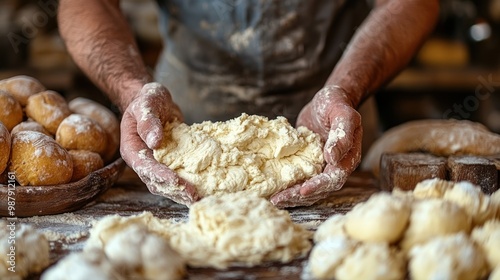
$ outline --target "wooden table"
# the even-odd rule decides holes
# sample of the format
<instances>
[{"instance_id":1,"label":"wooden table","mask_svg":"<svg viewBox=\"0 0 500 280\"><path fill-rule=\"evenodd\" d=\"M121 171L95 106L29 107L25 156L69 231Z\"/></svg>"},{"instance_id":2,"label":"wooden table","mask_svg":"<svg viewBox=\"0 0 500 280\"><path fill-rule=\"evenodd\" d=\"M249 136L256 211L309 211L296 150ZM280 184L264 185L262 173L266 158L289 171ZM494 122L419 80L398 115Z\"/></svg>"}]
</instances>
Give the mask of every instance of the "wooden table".
<instances>
[{"instance_id":1,"label":"wooden table","mask_svg":"<svg viewBox=\"0 0 500 280\"><path fill-rule=\"evenodd\" d=\"M88 237L88 231L94 221L106 215L115 214L126 216L138 214L148 210L158 217L186 221L188 217L188 208L182 205L177 204L166 198L150 194L145 186L130 169L126 169L116 184L110 189L95 200L81 209L72 213L57 215L26 218L20 218L19 221L31 224L38 229L46 233L49 238L51 250L51 262L54 263L66 255L83 249L84 244ZM352 208L356 204L367 199L372 194L378 191L376 181L369 173L355 172L351 176L343 189L334 195L310 207L301 207L288 209L294 222L301 224L312 230L316 230L317 226L331 215L335 213L344 213ZM300 258L286 264L278 263L267 263L263 265L249 268L245 267L231 267L226 270L218 270L210 268L188 268L188 279L299 279L303 269L307 262L307 258ZM38 279L39 275L32 278Z\"/></svg>"}]
</instances>

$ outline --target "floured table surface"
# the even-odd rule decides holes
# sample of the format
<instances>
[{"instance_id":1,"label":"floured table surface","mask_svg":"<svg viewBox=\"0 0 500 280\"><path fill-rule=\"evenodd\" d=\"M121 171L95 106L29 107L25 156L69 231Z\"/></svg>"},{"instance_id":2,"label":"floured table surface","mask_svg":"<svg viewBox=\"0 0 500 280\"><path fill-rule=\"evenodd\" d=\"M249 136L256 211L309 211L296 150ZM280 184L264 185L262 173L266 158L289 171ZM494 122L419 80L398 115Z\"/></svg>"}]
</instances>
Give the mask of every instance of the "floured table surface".
<instances>
[{"instance_id":1,"label":"floured table surface","mask_svg":"<svg viewBox=\"0 0 500 280\"><path fill-rule=\"evenodd\" d=\"M25 218L19 218L18 222L28 223L44 233L49 239L51 251L50 259L52 263L71 253L82 250L89 234L89 230L94 222L104 216L114 214L125 216L138 214L144 211L149 211L159 218L174 219L178 221L188 221L188 208L182 205L177 204L166 198L150 194L145 186L131 170L127 168L116 184L95 201L75 212L57 215ZM314 230L325 220L334 213L346 213L356 204L367 199L372 194L378 191L376 186L377 182L369 173L355 172L350 177L344 188L331 197L309 207L301 207L288 209L293 221L302 225L309 229ZM307 258L300 258L286 264L278 263L268 263L255 267L231 267L226 270L219 270L208 268L188 268L188 274L187 279L285 279L299 279L303 268L307 262Z\"/></svg>"}]
</instances>

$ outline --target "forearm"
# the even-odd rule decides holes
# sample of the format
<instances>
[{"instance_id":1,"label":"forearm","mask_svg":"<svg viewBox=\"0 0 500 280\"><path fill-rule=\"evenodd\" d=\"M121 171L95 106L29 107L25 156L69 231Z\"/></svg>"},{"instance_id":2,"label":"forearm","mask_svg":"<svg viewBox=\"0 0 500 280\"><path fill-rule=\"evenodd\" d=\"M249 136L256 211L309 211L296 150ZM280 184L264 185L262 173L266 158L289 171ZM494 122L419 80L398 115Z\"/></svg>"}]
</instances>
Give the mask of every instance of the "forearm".
<instances>
[{"instance_id":1,"label":"forearm","mask_svg":"<svg viewBox=\"0 0 500 280\"><path fill-rule=\"evenodd\" d=\"M127 22L120 10L118 0L89 0L85 1L77 0L60 0L58 16L60 33L66 44L68 50L76 63L88 77L108 95L112 102L118 106L122 112L126 109L128 105L140 91L144 84L153 81L143 62L139 52L132 32L129 27Z\"/></svg>"},{"instance_id":2,"label":"forearm","mask_svg":"<svg viewBox=\"0 0 500 280\"><path fill-rule=\"evenodd\" d=\"M433 29L438 17L439 5L437 0L387 0L377 6L366 19L364 23L357 31L340 60L327 81L326 85L334 85L340 87L348 96L352 104L355 108L368 96L400 71L410 60L424 40Z\"/></svg>"}]
</instances>

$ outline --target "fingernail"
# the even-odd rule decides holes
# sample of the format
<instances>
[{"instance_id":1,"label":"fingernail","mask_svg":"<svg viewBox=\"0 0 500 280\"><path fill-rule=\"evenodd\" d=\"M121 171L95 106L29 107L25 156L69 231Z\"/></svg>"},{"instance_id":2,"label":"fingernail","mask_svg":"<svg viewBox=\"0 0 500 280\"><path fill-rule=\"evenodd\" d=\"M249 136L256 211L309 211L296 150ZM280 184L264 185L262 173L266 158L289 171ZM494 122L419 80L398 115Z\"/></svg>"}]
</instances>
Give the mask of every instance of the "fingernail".
<instances>
[{"instance_id":1,"label":"fingernail","mask_svg":"<svg viewBox=\"0 0 500 280\"><path fill-rule=\"evenodd\" d=\"M147 135L146 139L146 143L148 147L152 149L153 148L157 145L158 137L155 132L149 132Z\"/></svg>"}]
</instances>

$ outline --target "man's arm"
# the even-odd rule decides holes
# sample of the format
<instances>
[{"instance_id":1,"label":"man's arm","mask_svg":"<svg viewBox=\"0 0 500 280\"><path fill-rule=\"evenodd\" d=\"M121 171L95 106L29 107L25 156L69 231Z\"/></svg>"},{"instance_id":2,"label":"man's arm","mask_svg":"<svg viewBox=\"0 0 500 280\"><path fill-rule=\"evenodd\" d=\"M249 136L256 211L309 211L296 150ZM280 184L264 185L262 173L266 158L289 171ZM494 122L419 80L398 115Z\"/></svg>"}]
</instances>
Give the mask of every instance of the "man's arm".
<instances>
[{"instance_id":1,"label":"man's arm","mask_svg":"<svg viewBox=\"0 0 500 280\"><path fill-rule=\"evenodd\" d=\"M76 63L92 81L104 91L115 105L123 112L145 84L152 81L152 77L148 73L139 52L132 32L119 6L119 0L60 0L58 13L59 29L68 50Z\"/></svg>"}]
</instances>

